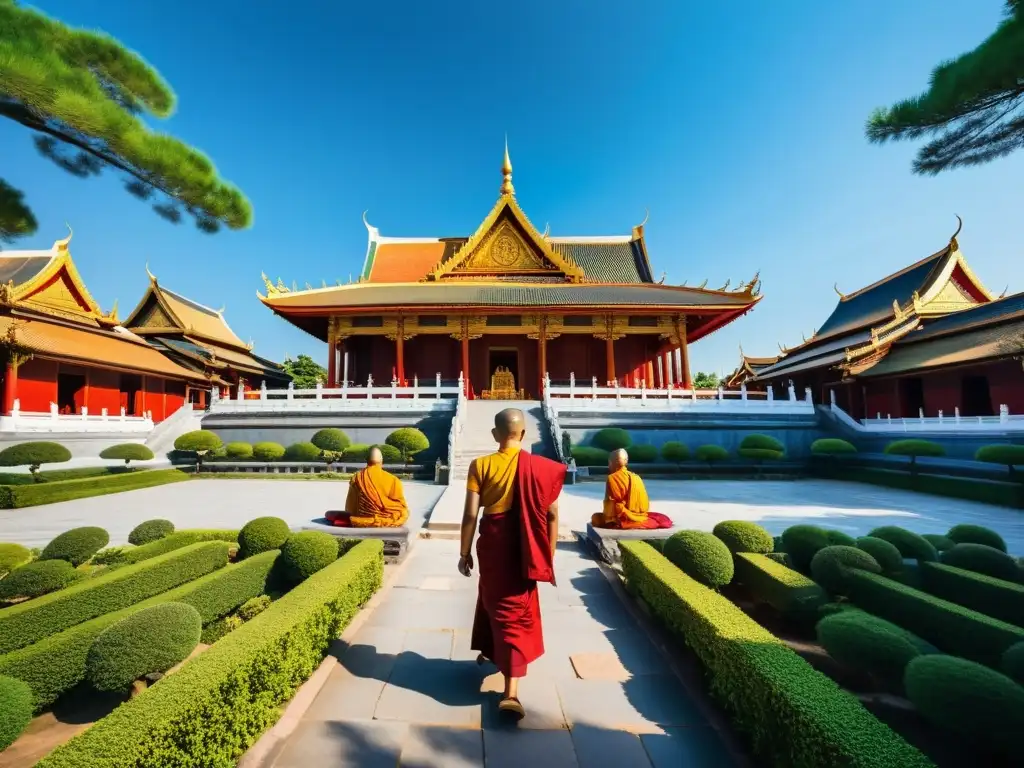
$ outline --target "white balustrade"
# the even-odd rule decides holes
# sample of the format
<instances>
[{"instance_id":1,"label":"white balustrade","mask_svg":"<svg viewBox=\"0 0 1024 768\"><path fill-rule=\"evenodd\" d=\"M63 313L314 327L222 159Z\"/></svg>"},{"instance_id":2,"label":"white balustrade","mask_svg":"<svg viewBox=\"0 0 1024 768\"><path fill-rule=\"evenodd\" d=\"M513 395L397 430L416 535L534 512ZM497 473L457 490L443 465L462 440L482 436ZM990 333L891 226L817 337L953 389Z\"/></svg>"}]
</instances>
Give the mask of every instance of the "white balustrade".
<instances>
[{"instance_id":1,"label":"white balustrade","mask_svg":"<svg viewBox=\"0 0 1024 768\"><path fill-rule=\"evenodd\" d=\"M998 415L988 416L966 417L961 416L959 407L954 407L954 415L951 420L940 410L935 417L924 416L924 409L919 409L918 417L894 418L888 413L884 418L881 413L877 413L875 418L856 420L834 403L830 405L832 413L841 421L857 431L865 433L884 433L957 432L984 433L1024 432L1024 414L1010 415L1008 405L1000 405Z\"/></svg>"},{"instance_id":2,"label":"white balustrade","mask_svg":"<svg viewBox=\"0 0 1024 768\"><path fill-rule=\"evenodd\" d=\"M126 416L122 407L118 417L110 417L107 408L102 408L99 415L90 415L87 407L83 406L79 413L60 414L57 403L50 402L49 411L41 412L21 411L20 398L13 401L11 414L0 417L0 433L66 433L146 435L153 430L154 424L151 412L147 411L140 416Z\"/></svg>"}]
</instances>

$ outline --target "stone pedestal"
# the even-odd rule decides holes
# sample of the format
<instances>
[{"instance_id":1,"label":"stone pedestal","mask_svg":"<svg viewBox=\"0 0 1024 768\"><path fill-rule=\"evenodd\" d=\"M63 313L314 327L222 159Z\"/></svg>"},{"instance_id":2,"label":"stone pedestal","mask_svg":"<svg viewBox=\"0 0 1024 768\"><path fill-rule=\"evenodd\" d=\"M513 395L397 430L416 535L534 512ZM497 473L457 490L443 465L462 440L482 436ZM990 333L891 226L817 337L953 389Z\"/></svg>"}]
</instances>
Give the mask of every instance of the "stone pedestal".
<instances>
[{"instance_id":1,"label":"stone pedestal","mask_svg":"<svg viewBox=\"0 0 1024 768\"><path fill-rule=\"evenodd\" d=\"M634 530L624 530L596 528L588 523L586 533L588 543L595 548L601 559L610 564L618 564L621 558L618 544L619 540L637 540L666 539L674 533L676 529Z\"/></svg>"},{"instance_id":2,"label":"stone pedestal","mask_svg":"<svg viewBox=\"0 0 1024 768\"><path fill-rule=\"evenodd\" d=\"M305 531L310 530L322 531L341 539L374 540L382 540L384 544L384 554L385 562L389 564L396 564L402 561L408 552L410 536L409 528L405 526L393 528L357 528L333 526L326 522L322 523L315 522L308 525L300 526L297 530Z\"/></svg>"}]
</instances>

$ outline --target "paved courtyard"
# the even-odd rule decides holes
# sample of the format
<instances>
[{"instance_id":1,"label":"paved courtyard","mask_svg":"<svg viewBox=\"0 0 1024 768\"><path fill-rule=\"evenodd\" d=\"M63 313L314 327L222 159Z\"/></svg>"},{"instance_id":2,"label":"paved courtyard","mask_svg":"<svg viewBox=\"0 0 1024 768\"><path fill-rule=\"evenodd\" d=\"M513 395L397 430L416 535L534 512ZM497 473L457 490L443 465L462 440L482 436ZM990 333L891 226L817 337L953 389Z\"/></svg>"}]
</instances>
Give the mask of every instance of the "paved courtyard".
<instances>
[{"instance_id":1,"label":"paved courtyard","mask_svg":"<svg viewBox=\"0 0 1024 768\"><path fill-rule=\"evenodd\" d=\"M337 644L339 662L289 738L262 761L262 768L352 767L485 768L674 768L687 765L726 768L737 765L720 735L705 719L702 708L672 673L666 660L639 628L598 567L574 545L561 545L555 561L558 586L540 585L546 652L520 684L520 696L529 713L517 727L499 722L495 714L502 680L491 665L478 666L468 646L476 596L476 581L457 574L458 544L453 541L420 541L350 642Z\"/></svg>"}]
</instances>

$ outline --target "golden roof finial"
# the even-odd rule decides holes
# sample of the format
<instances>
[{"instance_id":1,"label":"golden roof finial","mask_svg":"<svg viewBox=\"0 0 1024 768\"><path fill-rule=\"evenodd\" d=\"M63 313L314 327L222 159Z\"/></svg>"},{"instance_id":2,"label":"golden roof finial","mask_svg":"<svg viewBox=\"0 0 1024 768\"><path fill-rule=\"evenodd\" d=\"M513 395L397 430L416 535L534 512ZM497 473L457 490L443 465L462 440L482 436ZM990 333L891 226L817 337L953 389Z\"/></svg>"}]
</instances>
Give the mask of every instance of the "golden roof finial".
<instances>
[{"instance_id":1,"label":"golden roof finial","mask_svg":"<svg viewBox=\"0 0 1024 768\"><path fill-rule=\"evenodd\" d=\"M1008 292L1009 287L1008 283L998 298L1000 299L1005 298Z\"/></svg>"},{"instance_id":2,"label":"golden roof finial","mask_svg":"<svg viewBox=\"0 0 1024 768\"><path fill-rule=\"evenodd\" d=\"M845 300L846 296L838 289L838 283L834 283L834 286L833 286L835 293L839 296L840 300Z\"/></svg>"},{"instance_id":3,"label":"golden roof finial","mask_svg":"<svg viewBox=\"0 0 1024 768\"><path fill-rule=\"evenodd\" d=\"M955 251L958 250L958 242L957 238L961 231L963 222L960 216L956 215L958 223L958 227L950 239L950 248Z\"/></svg>"},{"instance_id":4,"label":"golden roof finial","mask_svg":"<svg viewBox=\"0 0 1024 768\"><path fill-rule=\"evenodd\" d=\"M512 166L509 155L506 134L504 156L502 166L503 181L500 190L501 196L514 196L515 192L512 182Z\"/></svg>"},{"instance_id":5,"label":"golden roof finial","mask_svg":"<svg viewBox=\"0 0 1024 768\"><path fill-rule=\"evenodd\" d=\"M157 278L150 270L148 263L148 259L145 265L145 269L149 280L154 283L157 282Z\"/></svg>"},{"instance_id":6,"label":"golden roof finial","mask_svg":"<svg viewBox=\"0 0 1024 768\"><path fill-rule=\"evenodd\" d=\"M67 250L73 235L73 230L67 222L65 224L69 231L68 237L62 239L55 242L55 247L59 250Z\"/></svg>"}]
</instances>

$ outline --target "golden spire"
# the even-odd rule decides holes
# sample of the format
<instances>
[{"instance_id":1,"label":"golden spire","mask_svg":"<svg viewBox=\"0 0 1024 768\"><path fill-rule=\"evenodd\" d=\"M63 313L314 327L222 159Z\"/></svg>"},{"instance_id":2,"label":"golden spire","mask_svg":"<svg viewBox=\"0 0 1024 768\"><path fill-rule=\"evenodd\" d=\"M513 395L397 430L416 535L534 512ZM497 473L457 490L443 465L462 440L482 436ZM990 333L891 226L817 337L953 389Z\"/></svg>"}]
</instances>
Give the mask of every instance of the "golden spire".
<instances>
[{"instance_id":1,"label":"golden spire","mask_svg":"<svg viewBox=\"0 0 1024 768\"><path fill-rule=\"evenodd\" d=\"M512 182L512 166L508 150L507 137L506 135L504 156L502 166L503 181L500 190L501 196L514 196L515 192Z\"/></svg>"},{"instance_id":2,"label":"golden spire","mask_svg":"<svg viewBox=\"0 0 1024 768\"><path fill-rule=\"evenodd\" d=\"M841 292L838 288L838 283L834 283L834 292L839 296L840 300L844 300L846 299L846 295Z\"/></svg>"}]
</instances>

